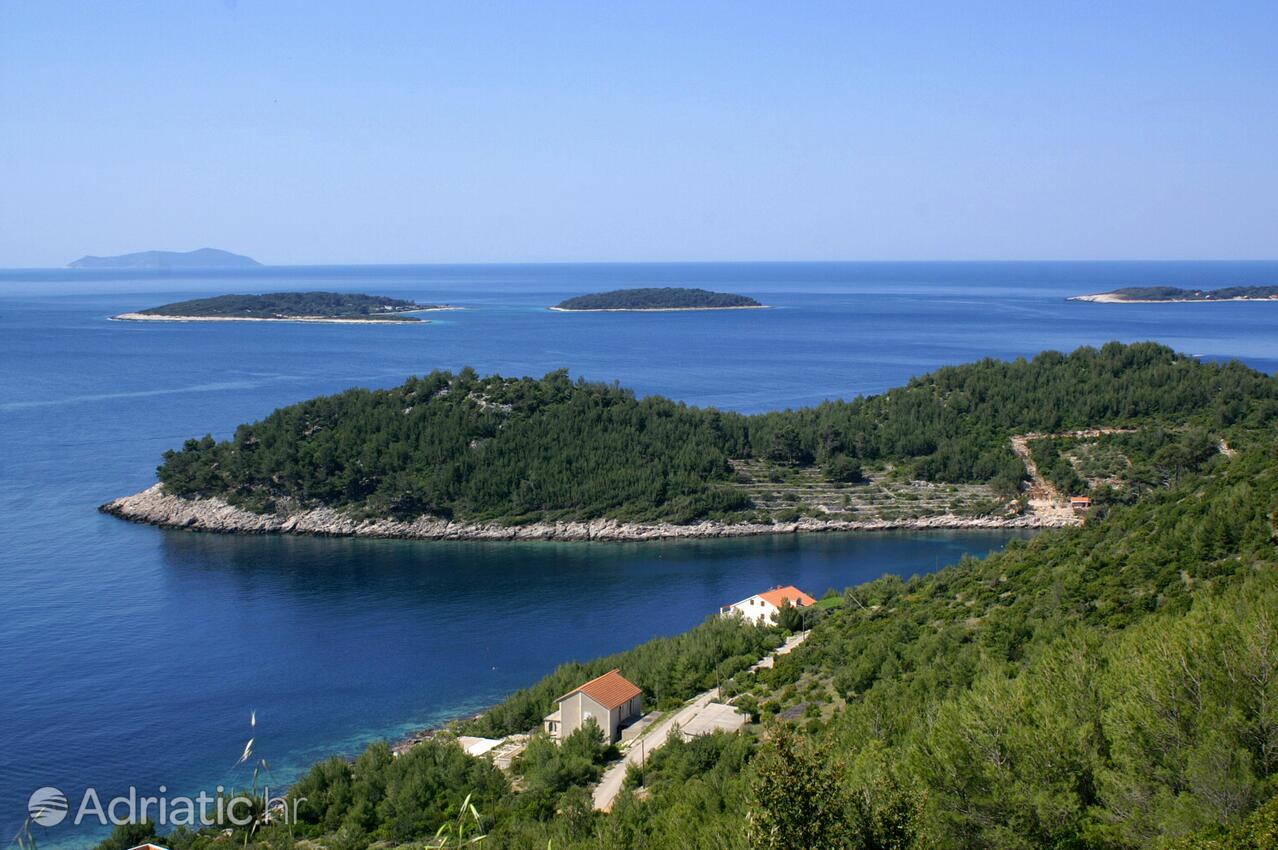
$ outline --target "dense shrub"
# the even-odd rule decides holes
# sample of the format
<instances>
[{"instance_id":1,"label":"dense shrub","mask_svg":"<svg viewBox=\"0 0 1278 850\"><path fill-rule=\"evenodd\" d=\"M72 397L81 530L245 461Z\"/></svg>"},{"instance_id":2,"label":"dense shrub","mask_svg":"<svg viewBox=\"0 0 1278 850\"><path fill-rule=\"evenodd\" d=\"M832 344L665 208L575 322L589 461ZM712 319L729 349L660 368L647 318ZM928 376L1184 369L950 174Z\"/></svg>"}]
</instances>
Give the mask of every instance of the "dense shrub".
<instances>
[{"instance_id":1,"label":"dense shrub","mask_svg":"<svg viewBox=\"0 0 1278 850\"><path fill-rule=\"evenodd\" d=\"M753 503L734 479L730 459L758 457L780 464L823 463L832 480L852 481L860 463L890 461L902 474L939 482L992 482L1004 496L1015 495L1026 471L1007 443L1010 434L1111 425L1198 425L1201 429L1265 425L1278 413L1278 382L1239 364L1204 364L1156 344L1110 345L1010 362L989 360L940 370L881 395L750 417L680 404L658 397L641 398L614 385L572 382L562 370L538 379L479 378L473 371L435 372L386 391L355 390L282 408L260 422L239 427L231 441L188 440L180 450L167 452L157 474L168 491L183 496L221 496L249 510L268 511L282 504L338 506L361 515L412 518L425 514L471 521L523 522L558 519L692 522L704 518L743 518ZM1157 464L1173 478L1195 469L1207 443L1170 447ZM1074 474L1067 463L1048 467L1048 474Z\"/></svg>"}]
</instances>

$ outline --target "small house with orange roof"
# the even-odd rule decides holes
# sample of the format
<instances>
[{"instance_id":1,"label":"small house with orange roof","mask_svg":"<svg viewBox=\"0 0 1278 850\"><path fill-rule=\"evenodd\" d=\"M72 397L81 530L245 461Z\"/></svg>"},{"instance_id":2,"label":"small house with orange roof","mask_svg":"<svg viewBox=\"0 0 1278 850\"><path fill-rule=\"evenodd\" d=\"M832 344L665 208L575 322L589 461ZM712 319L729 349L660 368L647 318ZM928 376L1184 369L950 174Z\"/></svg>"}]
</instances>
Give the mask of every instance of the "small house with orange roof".
<instances>
[{"instance_id":1,"label":"small house with orange roof","mask_svg":"<svg viewBox=\"0 0 1278 850\"><path fill-rule=\"evenodd\" d=\"M777 586L736 603L720 607L720 615L726 617L737 616L760 625L766 625L774 622L778 613L786 603L798 609L817 604L814 598L793 586Z\"/></svg>"},{"instance_id":2,"label":"small house with orange roof","mask_svg":"<svg viewBox=\"0 0 1278 850\"><path fill-rule=\"evenodd\" d=\"M639 719L642 714L642 690L621 675L618 668L613 670L585 683L559 698L557 709L543 720L543 725L547 733L557 741L562 741L592 717L603 733L606 744L616 742L622 729Z\"/></svg>"}]
</instances>

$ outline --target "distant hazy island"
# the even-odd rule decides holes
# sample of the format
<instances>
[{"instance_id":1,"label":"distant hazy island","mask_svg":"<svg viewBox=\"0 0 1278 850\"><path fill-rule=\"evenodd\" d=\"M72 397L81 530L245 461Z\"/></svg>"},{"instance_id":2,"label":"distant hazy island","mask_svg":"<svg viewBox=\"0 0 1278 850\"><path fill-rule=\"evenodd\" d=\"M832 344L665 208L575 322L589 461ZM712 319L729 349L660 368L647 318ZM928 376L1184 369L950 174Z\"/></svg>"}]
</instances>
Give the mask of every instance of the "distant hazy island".
<instances>
[{"instance_id":1,"label":"distant hazy island","mask_svg":"<svg viewBox=\"0 0 1278 850\"><path fill-rule=\"evenodd\" d=\"M404 314L429 310L450 309L442 305L423 305L412 301L362 294L314 291L310 292L285 292L250 295L235 294L177 302L136 312L119 314L113 319L131 321L292 321L350 323L421 322L425 320Z\"/></svg>"},{"instance_id":2,"label":"distant hazy island","mask_svg":"<svg viewBox=\"0 0 1278 850\"><path fill-rule=\"evenodd\" d=\"M249 257L213 248L204 248L188 252L148 251L105 257L85 256L68 264L68 268L99 269L195 269L259 267L263 264Z\"/></svg>"},{"instance_id":3,"label":"distant hazy island","mask_svg":"<svg viewBox=\"0 0 1278 850\"><path fill-rule=\"evenodd\" d=\"M632 288L585 295L566 299L551 309L559 311L642 311L707 310L761 308L765 306L751 297L727 293L719 293L697 288L664 287L660 288Z\"/></svg>"},{"instance_id":4,"label":"distant hazy island","mask_svg":"<svg viewBox=\"0 0 1278 850\"><path fill-rule=\"evenodd\" d=\"M1067 300L1103 303L1165 303L1188 302L1258 301L1278 300L1278 286L1238 286L1211 290L1189 289L1165 286L1122 288L1105 293L1075 296Z\"/></svg>"}]
</instances>

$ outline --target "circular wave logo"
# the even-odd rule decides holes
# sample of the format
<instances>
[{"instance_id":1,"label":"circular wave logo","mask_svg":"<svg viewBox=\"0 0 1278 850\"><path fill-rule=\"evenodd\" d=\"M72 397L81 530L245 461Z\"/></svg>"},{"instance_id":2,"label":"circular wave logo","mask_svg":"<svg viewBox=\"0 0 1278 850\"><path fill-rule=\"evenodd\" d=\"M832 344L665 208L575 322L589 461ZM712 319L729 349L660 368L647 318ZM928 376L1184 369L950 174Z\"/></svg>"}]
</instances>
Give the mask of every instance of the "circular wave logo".
<instances>
[{"instance_id":1,"label":"circular wave logo","mask_svg":"<svg viewBox=\"0 0 1278 850\"><path fill-rule=\"evenodd\" d=\"M58 788L45 786L32 793L28 802L28 809L32 822L44 827L52 827L57 825L65 819L68 813L69 805L66 795Z\"/></svg>"}]
</instances>

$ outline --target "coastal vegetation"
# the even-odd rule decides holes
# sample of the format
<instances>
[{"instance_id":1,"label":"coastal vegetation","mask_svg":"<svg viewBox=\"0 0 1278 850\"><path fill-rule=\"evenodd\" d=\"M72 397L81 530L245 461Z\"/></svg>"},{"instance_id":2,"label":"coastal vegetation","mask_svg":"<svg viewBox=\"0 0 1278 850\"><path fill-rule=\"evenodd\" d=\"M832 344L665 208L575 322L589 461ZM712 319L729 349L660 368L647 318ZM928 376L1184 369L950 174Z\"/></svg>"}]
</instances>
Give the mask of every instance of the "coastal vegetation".
<instances>
[{"instance_id":1,"label":"coastal vegetation","mask_svg":"<svg viewBox=\"0 0 1278 850\"><path fill-rule=\"evenodd\" d=\"M259 510L272 510L281 499L340 507L371 516L415 517L424 514L460 519L509 521L609 516L617 519L694 518L748 507L745 497L728 486L727 433L741 419L702 411L659 398L640 399L617 386L574 382L562 370L539 380L481 377L469 369L457 373L435 372L387 391L353 390L280 409L261 422L240 427L231 441L194 440L166 456L158 475L167 490L181 496L223 496L232 503Z\"/></svg>"},{"instance_id":2,"label":"coastal vegetation","mask_svg":"<svg viewBox=\"0 0 1278 850\"><path fill-rule=\"evenodd\" d=\"M614 669L644 690L645 705L660 707L673 706L738 674L780 643L779 635L737 621L713 617L691 630L671 637L657 638L626 651L594 660L564 664L529 688L514 693L500 704L459 726L461 733L489 737L499 737L535 728L553 708L558 697L580 684Z\"/></svg>"},{"instance_id":3,"label":"coastal vegetation","mask_svg":"<svg viewBox=\"0 0 1278 850\"><path fill-rule=\"evenodd\" d=\"M217 319L286 319L297 318L420 321L413 317L401 314L431 308L411 301L363 294L316 291L302 292L281 292L252 295L234 294L182 301L138 311L138 315L145 316Z\"/></svg>"},{"instance_id":4,"label":"coastal vegetation","mask_svg":"<svg viewBox=\"0 0 1278 850\"><path fill-rule=\"evenodd\" d=\"M1206 428L1198 426L1176 429L1152 426L1083 437L1068 435L1041 437L1030 442L1033 458L1040 471L1061 493L1084 494L1099 502L1134 501L1149 490L1173 483L1181 477L1199 470L1222 452L1222 439Z\"/></svg>"},{"instance_id":5,"label":"coastal vegetation","mask_svg":"<svg viewBox=\"0 0 1278 850\"><path fill-rule=\"evenodd\" d=\"M1074 300L1099 300L1115 302L1180 302L1211 301L1264 300L1278 299L1278 286L1268 285L1264 286L1238 286L1213 289L1191 289L1166 286L1128 287L1117 289L1110 292L1091 296L1079 296Z\"/></svg>"},{"instance_id":6,"label":"coastal vegetation","mask_svg":"<svg viewBox=\"0 0 1278 850\"><path fill-rule=\"evenodd\" d=\"M658 288L631 288L579 296L567 299L556 305L555 309L565 311L605 311L622 310L629 311L695 309L726 309L764 306L753 298L741 295L715 292L697 288L662 287Z\"/></svg>"},{"instance_id":7,"label":"coastal vegetation","mask_svg":"<svg viewBox=\"0 0 1278 850\"><path fill-rule=\"evenodd\" d=\"M887 482L902 482L898 510L927 500L925 513L1005 511L1020 492L1027 469L1008 443L1011 435L1109 427L1160 429L1166 440L1189 440L1186 428L1210 441L1269 422L1278 414L1278 381L1237 363L1203 363L1156 344L1110 345L1063 354L1052 352L1010 362L991 360L939 370L881 395L750 416L637 395L614 384L574 381L562 370L534 380L438 371L388 390L352 390L279 409L258 423L241 425L230 440L192 439L165 455L157 474L166 492L185 499L216 497L257 513L325 505L360 517L410 519L425 515L463 522L524 523L571 520L688 523L711 519L766 522L819 509L795 496L808 481L826 513L842 510L843 500ZM1138 439L1130 439L1134 459L1144 462Z\"/></svg>"},{"instance_id":8,"label":"coastal vegetation","mask_svg":"<svg viewBox=\"0 0 1278 850\"><path fill-rule=\"evenodd\" d=\"M440 737L397 759L377 744L353 764L335 759L317 766L289 793L308 797L300 826L268 826L256 832L182 834L164 844L179 850L242 846L281 847L302 839L330 848L423 845L470 800L486 846L497 848L838 848L1233 848L1273 846L1278 778L1278 538L1278 452L1273 419L1234 434L1231 450L1149 487L1131 504L1115 504L1086 526L1046 532L992 555L908 579L889 576L852 588L808 616L809 640L767 669L750 670L744 662L780 637L780 629L712 621L680 638L663 639L598 662L562 669L457 731L533 729L551 697L606 666L620 666L647 690L684 680L682 695L711 683L708 666L754 723L739 733L673 740L634 772L610 813L593 812L587 787L607 751L587 736L555 755L541 742L511 777Z\"/></svg>"}]
</instances>

